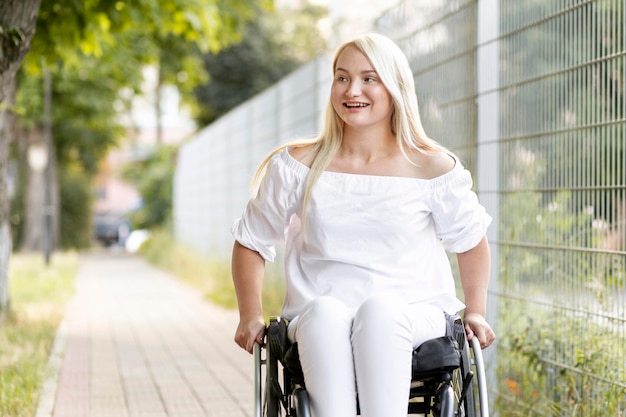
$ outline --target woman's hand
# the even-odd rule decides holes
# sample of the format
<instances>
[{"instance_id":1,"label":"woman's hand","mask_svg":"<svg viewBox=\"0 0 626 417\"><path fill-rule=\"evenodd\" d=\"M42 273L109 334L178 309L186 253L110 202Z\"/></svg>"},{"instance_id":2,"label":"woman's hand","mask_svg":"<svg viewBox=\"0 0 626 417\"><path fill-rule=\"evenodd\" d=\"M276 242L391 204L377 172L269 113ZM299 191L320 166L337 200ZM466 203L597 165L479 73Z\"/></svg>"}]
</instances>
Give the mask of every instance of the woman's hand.
<instances>
[{"instance_id":1,"label":"woman's hand","mask_svg":"<svg viewBox=\"0 0 626 417\"><path fill-rule=\"evenodd\" d=\"M254 342L262 344L265 333L265 329L266 327L265 322L262 316L257 316L250 318L241 318L234 337L235 342L242 348L250 353L253 353Z\"/></svg>"},{"instance_id":2,"label":"woman's hand","mask_svg":"<svg viewBox=\"0 0 626 417\"><path fill-rule=\"evenodd\" d=\"M483 316L477 313L469 313L465 315L464 319L465 330L469 340L472 340L473 337L477 337L482 349L484 349L493 343L496 337L495 334Z\"/></svg>"}]
</instances>

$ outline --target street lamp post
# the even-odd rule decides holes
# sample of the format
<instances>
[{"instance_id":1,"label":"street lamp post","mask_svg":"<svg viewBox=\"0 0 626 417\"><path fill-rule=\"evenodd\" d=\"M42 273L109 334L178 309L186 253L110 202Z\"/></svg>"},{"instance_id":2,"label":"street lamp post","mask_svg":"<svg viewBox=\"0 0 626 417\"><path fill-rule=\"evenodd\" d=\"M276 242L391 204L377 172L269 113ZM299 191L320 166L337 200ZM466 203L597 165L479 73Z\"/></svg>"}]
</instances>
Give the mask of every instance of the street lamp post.
<instances>
[{"instance_id":1,"label":"street lamp post","mask_svg":"<svg viewBox=\"0 0 626 417\"><path fill-rule=\"evenodd\" d=\"M45 188L44 215L45 234L44 241L44 248L45 264L49 265L52 248L52 219L53 215L52 194L52 157L53 153L52 144L52 128L51 105L51 75L50 70L44 62L43 76L44 74L44 139L48 162L45 168L45 174L44 178Z\"/></svg>"}]
</instances>

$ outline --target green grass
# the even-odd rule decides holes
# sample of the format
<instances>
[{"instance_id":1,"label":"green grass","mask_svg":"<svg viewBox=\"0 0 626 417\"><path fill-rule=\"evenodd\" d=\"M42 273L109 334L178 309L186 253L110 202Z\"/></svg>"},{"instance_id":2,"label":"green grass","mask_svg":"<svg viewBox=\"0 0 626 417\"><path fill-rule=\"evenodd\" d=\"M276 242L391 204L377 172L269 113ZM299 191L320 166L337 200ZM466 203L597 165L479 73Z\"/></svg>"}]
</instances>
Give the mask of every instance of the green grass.
<instances>
[{"instance_id":1,"label":"green grass","mask_svg":"<svg viewBox=\"0 0 626 417\"><path fill-rule=\"evenodd\" d=\"M35 415L39 391L46 375L47 363L58 325L62 319L67 302L74 291L74 281L78 266L78 256L73 253L54 255L49 266L45 267L42 256L17 254L11 257L9 275L10 307L4 323L0 329L0 415L10 417L25 417Z\"/></svg>"},{"instance_id":2,"label":"green grass","mask_svg":"<svg viewBox=\"0 0 626 417\"><path fill-rule=\"evenodd\" d=\"M211 257L203 256L191 249L175 241L167 232L158 231L152 233L150 240L143 245L140 252L149 262L171 273L201 291L207 299L221 306L231 309L237 308L236 297L232 281L229 257ZM284 281L281 277L279 271L280 262L267 265L263 297L263 305L267 315L280 315L284 292Z\"/></svg>"}]
</instances>

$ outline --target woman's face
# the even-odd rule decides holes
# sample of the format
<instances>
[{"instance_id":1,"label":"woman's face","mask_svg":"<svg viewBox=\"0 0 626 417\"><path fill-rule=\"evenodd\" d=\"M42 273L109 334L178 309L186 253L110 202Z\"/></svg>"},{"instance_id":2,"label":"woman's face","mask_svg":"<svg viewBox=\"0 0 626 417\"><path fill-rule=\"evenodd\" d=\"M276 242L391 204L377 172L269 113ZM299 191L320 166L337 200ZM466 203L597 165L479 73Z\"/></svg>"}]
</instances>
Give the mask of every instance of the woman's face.
<instances>
[{"instance_id":1,"label":"woman's face","mask_svg":"<svg viewBox=\"0 0 626 417\"><path fill-rule=\"evenodd\" d=\"M359 128L382 126L390 129L390 122L393 109L393 102L391 96L365 55L352 45L342 51L338 57L334 74L334 79L331 90L331 101L335 111L348 127Z\"/></svg>"}]
</instances>

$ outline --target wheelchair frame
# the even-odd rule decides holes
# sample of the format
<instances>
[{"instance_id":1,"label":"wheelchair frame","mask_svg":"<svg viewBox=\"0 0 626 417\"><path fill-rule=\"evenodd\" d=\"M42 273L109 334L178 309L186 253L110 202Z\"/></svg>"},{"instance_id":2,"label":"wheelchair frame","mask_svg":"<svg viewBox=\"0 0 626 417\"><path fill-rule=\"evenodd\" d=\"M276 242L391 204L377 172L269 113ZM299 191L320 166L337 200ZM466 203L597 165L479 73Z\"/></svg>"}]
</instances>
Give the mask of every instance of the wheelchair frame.
<instances>
[{"instance_id":1,"label":"wheelchair frame","mask_svg":"<svg viewBox=\"0 0 626 417\"><path fill-rule=\"evenodd\" d=\"M454 346L460 359L458 366L448 366L418 371L414 366L410 395L408 399L407 414L440 417L489 417L486 377L481 349L478 340L474 337L468 344L461 316L448 316L448 328L446 336L455 341ZM311 417L310 401L301 375L285 366L285 353L288 349L281 340L286 340L286 334L278 334L278 326L287 326L280 317L272 317L266 333L266 340L263 345L255 344L254 351L255 373L255 417Z\"/></svg>"}]
</instances>

